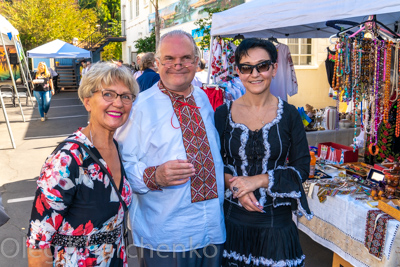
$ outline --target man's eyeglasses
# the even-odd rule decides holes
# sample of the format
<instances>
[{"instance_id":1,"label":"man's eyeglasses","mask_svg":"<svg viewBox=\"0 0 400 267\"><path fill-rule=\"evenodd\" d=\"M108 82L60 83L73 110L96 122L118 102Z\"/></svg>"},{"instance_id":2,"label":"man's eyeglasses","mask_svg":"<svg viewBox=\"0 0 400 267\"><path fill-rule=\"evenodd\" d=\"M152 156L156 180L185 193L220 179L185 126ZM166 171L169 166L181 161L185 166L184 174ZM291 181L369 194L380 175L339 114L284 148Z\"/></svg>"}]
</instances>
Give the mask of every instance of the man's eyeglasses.
<instances>
[{"instance_id":1,"label":"man's eyeglasses","mask_svg":"<svg viewBox=\"0 0 400 267\"><path fill-rule=\"evenodd\" d=\"M187 68L192 66L195 65L197 56L196 58L195 56L194 59L191 57L185 57L180 59L180 63L174 63L175 60L173 59L166 59L162 62L161 63L161 58L159 61L161 65L167 68L171 68L172 67L176 68L177 65L180 65L181 67L185 67Z\"/></svg>"},{"instance_id":2,"label":"man's eyeglasses","mask_svg":"<svg viewBox=\"0 0 400 267\"><path fill-rule=\"evenodd\" d=\"M243 64L238 64L238 68L241 73L244 74L252 74L254 67L260 73L269 71L271 65L273 65L274 64L270 61L272 60L266 60L255 65Z\"/></svg>"},{"instance_id":3,"label":"man's eyeglasses","mask_svg":"<svg viewBox=\"0 0 400 267\"><path fill-rule=\"evenodd\" d=\"M135 100L136 96L132 94L128 93L121 94L117 94L116 92L109 90L102 89L100 92L102 93L103 99L109 102L112 102L119 97L121 98L122 103L127 105L132 103ZM96 92L98 92L97 90Z\"/></svg>"}]
</instances>

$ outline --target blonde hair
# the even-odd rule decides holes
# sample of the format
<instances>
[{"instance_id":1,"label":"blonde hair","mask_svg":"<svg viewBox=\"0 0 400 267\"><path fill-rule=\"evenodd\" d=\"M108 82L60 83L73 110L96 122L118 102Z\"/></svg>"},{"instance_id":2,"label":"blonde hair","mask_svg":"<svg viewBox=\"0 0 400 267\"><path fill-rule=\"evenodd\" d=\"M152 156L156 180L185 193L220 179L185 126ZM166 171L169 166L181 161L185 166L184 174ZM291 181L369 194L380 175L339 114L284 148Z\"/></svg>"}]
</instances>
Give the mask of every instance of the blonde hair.
<instances>
[{"instance_id":1,"label":"blonde hair","mask_svg":"<svg viewBox=\"0 0 400 267\"><path fill-rule=\"evenodd\" d=\"M38 67L38 71L36 73L36 79L39 75L40 74L44 73L45 77L46 78L50 78L51 76L51 75L47 67L45 62L39 62ZM44 70L44 72L41 71L41 68L45 69Z\"/></svg>"},{"instance_id":2,"label":"blonde hair","mask_svg":"<svg viewBox=\"0 0 400 267\"><path fill-rule=\"evenodd\" d=\"M128 68L122 67L118 67L117 65L110 62L99 62L94 64L93 64L86 74L82 77L81 83L78 90L78 95L83 104L84 98L90 98L93 94L95 92L102 89L107 86L120 82L126 86L135 97L139 92L139 87L136 81Z\"/></svg>"}]
</instances>

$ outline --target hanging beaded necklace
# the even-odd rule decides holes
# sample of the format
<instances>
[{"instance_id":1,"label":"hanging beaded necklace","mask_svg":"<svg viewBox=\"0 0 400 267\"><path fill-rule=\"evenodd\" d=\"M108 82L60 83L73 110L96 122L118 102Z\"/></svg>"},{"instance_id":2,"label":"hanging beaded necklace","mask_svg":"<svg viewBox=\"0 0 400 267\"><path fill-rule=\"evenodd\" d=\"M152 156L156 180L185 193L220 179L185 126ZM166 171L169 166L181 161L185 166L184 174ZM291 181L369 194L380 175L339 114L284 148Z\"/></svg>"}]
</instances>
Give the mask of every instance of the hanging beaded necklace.
<instances>
[{"instance_id":1,"label":"hanging beaded necklace","mask_svg":"<svg viewBox=\"0 0 400 267\"><path fill-rule=\"evenodd\" d=\"M390 74L391 66L391 57L392 45L392 41L386 43L385 58L385 62L384 67L385 73L383 78L385 79L384 93L383 108L383 118L384 124L388 122L389 111L390 107L390 80L391 72Z\"/></svg>"}]
</instances>

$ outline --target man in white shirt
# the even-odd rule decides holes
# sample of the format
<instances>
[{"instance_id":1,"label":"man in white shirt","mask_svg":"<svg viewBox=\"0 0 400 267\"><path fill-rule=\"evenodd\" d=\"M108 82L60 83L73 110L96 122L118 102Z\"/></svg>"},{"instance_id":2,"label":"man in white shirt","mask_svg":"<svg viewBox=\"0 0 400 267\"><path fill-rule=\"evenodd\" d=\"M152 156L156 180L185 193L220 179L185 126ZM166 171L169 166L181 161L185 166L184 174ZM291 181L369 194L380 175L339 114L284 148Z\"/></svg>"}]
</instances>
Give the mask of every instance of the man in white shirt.
<instances>
[{"instance_id":1,"label":"man in white shirt","mask_svg":"<svg viewBox=\"0 0 400 267\"><path fill-rule=\"evenodd\" d=\"M117 131L116 135L128 179L135 193L130 212L134 244L138 249L139 266L184 267L188 266L211 267L220 267L223 245L226 237L222 205L224 194L224 176L218 134L214 126L213 110L205 93L200 89L191 85L199 59L195 43L191 35L177 29L162 36L156 55L160 81L147 90L139 94L137 101L133 105L130 117L126 124Z\"/></svg>"}]
</instances>

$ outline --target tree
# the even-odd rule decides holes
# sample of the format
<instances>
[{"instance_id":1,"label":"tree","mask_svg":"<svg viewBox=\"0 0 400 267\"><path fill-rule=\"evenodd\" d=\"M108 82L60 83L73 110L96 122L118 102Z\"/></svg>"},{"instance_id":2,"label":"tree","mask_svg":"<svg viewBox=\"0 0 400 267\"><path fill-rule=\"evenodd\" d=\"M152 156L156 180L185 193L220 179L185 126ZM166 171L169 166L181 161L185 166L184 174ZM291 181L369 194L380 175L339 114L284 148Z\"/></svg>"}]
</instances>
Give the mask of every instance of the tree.
<instances>
[{"instance_id":1,"label":"tree","mask_svg":"<svg viewBox=\"0 0 400 267\"><path fill-rule=\"evenodd\" d=\"M199 27L198 31L204 31L203 37L199 44L202 50L208 49L210 46L210 35L212 19L212 16L214 13L221 12L228 9L227 7L223 8L215 7L217 8L206 8L203 10L209 14L206 18L199 19L194 22L194 26L195 25ZM228 40L232 41L234 39L232 38L223 38L224 40ZM240 41L239 40L235 41L235 45L239 45Z\"/></svg>"},{"instance_id":2,"label":"tree","mask_svg":"<svg viewBox=\"0 0 400 267\"><path fill-rule=\"evenodd\" d=\"M150 35L150 36L138 39L136 42L135 47L137 49L137 53L150 52L155 52L156 46L156 37L154 29L153 30Z\"/></svg>"},{"instance_id":3,"label":"tree","mask_svg":"<svg viewBox=\"0 0 400 267\"><path fill-rule=\"evenodd\" d=\"M14 26L19 30L22 44L26 50L28 50L53 40L58 39L69 42L75 37L81 39L83 39L93 32L94 32L97 19L95 12L90 9L80 9L76 0L54 0L50 1L44 0L25 0L23 1L11 1L13 2L0 1L0 13L12 22Z\"/></svg>"},{"instance_id":4,"label":"tree","mask_svg":"<svg viewBox=\"0 0 400 267\"><path fill-rule=\"evenodd\" d=\"M157 48L159 44L160 38L160 20L158 6L158 0L150 0L155 9L155 47Z\"/></svg>"}]
</instances>

